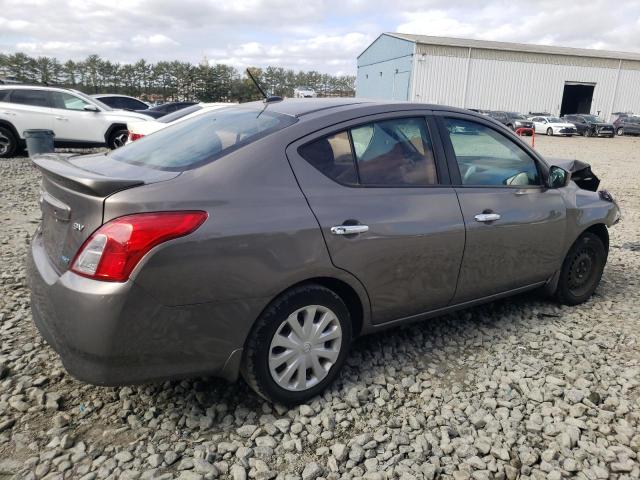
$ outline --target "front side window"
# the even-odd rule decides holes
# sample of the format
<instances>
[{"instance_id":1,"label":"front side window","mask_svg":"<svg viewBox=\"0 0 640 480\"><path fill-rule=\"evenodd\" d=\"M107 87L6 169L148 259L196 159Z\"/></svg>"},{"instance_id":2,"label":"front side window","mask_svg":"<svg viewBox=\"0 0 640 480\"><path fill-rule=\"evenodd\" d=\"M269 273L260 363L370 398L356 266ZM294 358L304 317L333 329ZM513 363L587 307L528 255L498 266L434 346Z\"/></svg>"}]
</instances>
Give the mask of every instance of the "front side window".
<instances>
[{"instance_id":1,"label":"front side window","mask_svg":"<svg viewBox=\"0 0 640 480\"><path fill-rule=\"evenodd\" d=\"M15 89L11 95L11 103L43 107L50 107L49 92L41 90Z\"/></svg>"},{"instance_id":2,"label":"front side window","mask_svg":"<svg viewBox=\"0 0 640 480\"><path fill-rule=\"evenodd\" d=\"M84 107L90 105L89 103L80 98L70 94L63 92L53 92L52 95L53 103L53 107L56 108L70 110L77 110L79 111L84 110Z\"/></svg>"},{"instance_id":3,"label":"front side window","mask_svg":"<svg viewBox=\"0 0 640 480\"><path fill-rule=\"evenodd\" d=\"M475 186L519 186L540 185L540 176L534 159L515 143L503 135L489 127L472 121L457 119L446 119L447 128L460 172L462 185Z\"/></svg>"},{"instance_id":4,"label":"front side window","mask_svg":"<svg viewBox=\"0 0 640 480\"><path fill-rule=\"evenodd\" d=\"M215 160L238 148L253 142L269 134L291 125L297 121L295 117L261 109L237 107L230 107L216 110L185 120L113 151L108 154L112 159L123 162L162 170L177 171L184 171Z\"/></svg>"}]
</instances>

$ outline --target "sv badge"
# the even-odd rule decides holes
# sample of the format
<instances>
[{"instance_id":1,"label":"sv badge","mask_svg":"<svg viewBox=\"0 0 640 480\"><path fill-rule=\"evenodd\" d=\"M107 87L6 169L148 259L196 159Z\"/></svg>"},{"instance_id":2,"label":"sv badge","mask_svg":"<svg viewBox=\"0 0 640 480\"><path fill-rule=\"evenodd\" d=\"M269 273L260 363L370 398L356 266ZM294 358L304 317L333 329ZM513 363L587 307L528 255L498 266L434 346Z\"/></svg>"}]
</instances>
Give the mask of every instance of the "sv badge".
<instances>
[{"instance_id":1,"label":"sv badge","mask_svg":"<svg viewBox=\"0 0 640 480\"><path fill-rule=\"evenodd\" d=\"M72 228L75 230L76 230L80 232L84 230L85 226L86 225L76 222L72 224Z\"/></svg>"}]
</instances>

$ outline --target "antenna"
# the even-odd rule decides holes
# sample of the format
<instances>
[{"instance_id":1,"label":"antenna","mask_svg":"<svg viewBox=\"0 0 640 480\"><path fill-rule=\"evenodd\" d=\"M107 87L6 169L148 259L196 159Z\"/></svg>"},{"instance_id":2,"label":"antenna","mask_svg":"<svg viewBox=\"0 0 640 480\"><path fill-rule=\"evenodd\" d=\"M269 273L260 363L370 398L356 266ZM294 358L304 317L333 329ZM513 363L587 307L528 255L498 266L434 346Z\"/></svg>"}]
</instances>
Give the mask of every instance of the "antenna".
<instances>
[{"instance_id":1,"label":"antenna","mask_svg":"<svg viewBox=\"0 0 640 480\"><path fill-rule=\"evenodd\" d=\"M281 101L283 100L282 97L276 96L268 96L261 87L256 79L252 74L249 69L247 67L246 72L247 74L261 94L264 98L264 102L267 103Z\"/></svg>"}]
</instances>

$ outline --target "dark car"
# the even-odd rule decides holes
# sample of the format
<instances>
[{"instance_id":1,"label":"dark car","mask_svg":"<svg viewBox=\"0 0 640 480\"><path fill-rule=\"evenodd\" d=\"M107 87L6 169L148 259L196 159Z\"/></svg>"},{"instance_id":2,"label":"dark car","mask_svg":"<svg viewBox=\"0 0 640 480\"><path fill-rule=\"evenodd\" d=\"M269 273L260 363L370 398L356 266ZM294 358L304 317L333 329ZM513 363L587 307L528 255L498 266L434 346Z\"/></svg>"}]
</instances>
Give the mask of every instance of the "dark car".
<instances>
[{"instance_id":1,"label":"dark car","mask_svg":"<svg viewBox=\"0 0 640 480\"><path fill-rule=\"evenodd\" d=\"M616 134L620 136L623 135L640 135L640 117L628 115L620 116L613 122Z\"/></svg>"},{"instance_id":2,"label":"dark car","mask_svg":"<svg viewBox=\"0 0 640 480\"><path fill-rule=\"evenodd\" d=\"M594 136L600 136L612 138L615 136L614 124L607 123L595 115L585 114L569 114L562 117L565 121L575 124L578 134L589 137Z\"/></svg>"},{"instance_id":3,"label":"dark car","mask_svg":"<svg viewBox=\"0 0 640 480\"><path fill-rule=\"evenodd\" d=\"M255 391L269 400L290 404L304 401L322 392L339 373L355 337L541 287L565 305L584 303L597 287L607 260L609 227L619 221L619 208L586 164L576 161L547 160L494 120L462 109L414 103L390 103L334 98L256 102L217 109L180 122L112 152L89 155L45 154L32 159L43 175L40 196L42 220L31 242L28 271L33 320L49 344L59 353L66 368L79 379L104 386L195 375L217 375L233 381L241 374Z\"/></svg>"},{"instance_id":4,"label":"dark car","mask_svg":"<svg viewBox=\"0 0 640 480\"><path fill-rule=\"evenodd\" d=\"M175 112L190 106L196 105L196 102L189 102L185 101L183 102L170 102L150 108L142 112L140 112L155 118L159 118L171 113Z\"/></svg>"},{"instance_id":5,"label":"dark car","mask_svg":"<svg viewBox=\"0 0 640 480\"><path fill-rule=\"evenodd\" d=\"M142 101L136 98L124 95L116 94L97 94L91 96L111 108L123 110L138 111L147 114L147 109L149 109L149 105Z\"/></svg>"},{"instance_id":6,"label":"dark car","mask_svg":"<svg viewBox=\"0 0 640 480\"><path fill-rule=\"evenodd\" d=\"M534 129L534 124L522 114L516 112L496 111L491 111L487 114L509 128L514 131L523 128ZM526 133L530 135L532 133Z\"/></svg>"}]
</instances>

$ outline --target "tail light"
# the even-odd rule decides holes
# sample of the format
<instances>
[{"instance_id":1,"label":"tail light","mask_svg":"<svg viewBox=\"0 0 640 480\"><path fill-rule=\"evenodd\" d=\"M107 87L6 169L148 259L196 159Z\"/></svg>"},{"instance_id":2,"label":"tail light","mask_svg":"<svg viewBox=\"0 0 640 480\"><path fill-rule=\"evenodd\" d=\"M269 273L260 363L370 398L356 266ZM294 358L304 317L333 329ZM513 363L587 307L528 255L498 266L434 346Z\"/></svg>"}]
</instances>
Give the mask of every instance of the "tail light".
<instances>
[{"instance_id":1,"label":"tail light","mask_svg":"<svg viewBox=\"0 0 640 480\"><path fill-rule=\"evenodd\" d=\"M144 137L145 135L143 134L131 132L129 132L128 136L128 140L131 142L135 141Z\"/></svg>"},{"instance_id":2,"label":"tail light","mask_svg":"<svg viewBox=\"0 0 640 480\"><path fill-rule=\"evenodd\" d=\"M195 231L207 219L208 213L201 211L177 211L173 212L160 212L136 214L120 217L106 223L96 230L83 244L72 263L71 270L79 275L103 281L123 282L127 280L131 273L142 257L154 247L166 241L187 235Z\"/></svg>"}]
</instances>

